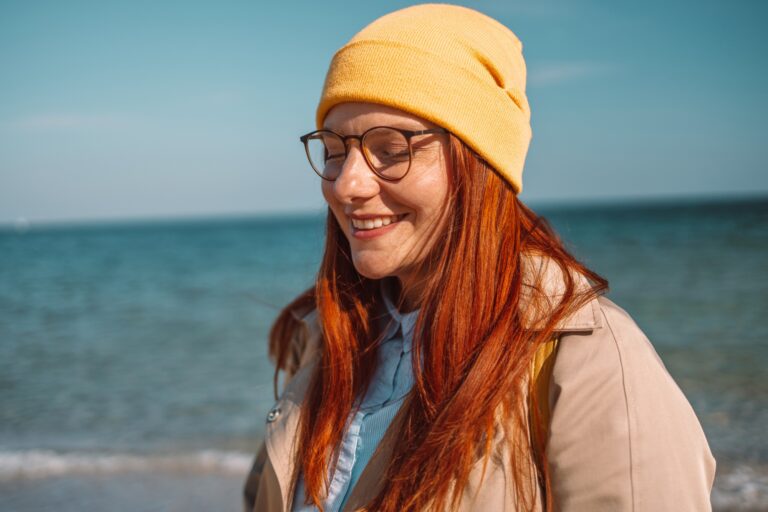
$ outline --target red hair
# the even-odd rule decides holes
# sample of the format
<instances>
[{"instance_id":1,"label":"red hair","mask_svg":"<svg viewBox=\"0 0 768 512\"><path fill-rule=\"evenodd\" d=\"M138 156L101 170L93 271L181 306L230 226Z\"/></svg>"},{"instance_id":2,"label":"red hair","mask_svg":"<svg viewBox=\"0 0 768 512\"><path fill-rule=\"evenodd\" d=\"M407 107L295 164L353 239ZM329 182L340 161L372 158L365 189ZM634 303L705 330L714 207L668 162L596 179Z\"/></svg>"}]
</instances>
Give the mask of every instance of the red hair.
<instances>
[{"instance_id":1,"label":"red hair","mask_svg":"<svg viewBox=\"0 0 768 512\"><path fill-rule=\"evenodd\" d=\"M544 432L535 398L530 417L525 393L514 392L525 387L536 348L551 338L558 323L605 289L608 283L571 256L546 222L520 202L510 185L459 139L450 134L449 195L439 236L421 266L426 279L413 338L414 389L404 404L404 420L379 495L373 497L366 510L389 511L443 510L457 507L473 466L481 459L487 464L493 449L492 442L499 427L508 446L515 496L522 509L530 509L540 493L546 508L551 508L550 481L544 449L531 441ZM348 241L329 210L324 255L315 286L293 302L282 313L271 330L270 349L279 369L285 367L290 336L296 324L289 313L293 307L315 304L323 333L321 360L311 380L299 426L295 484L298 471L303 471L307 499L321 510L327 487L328 465L340 443L355 398L366 391L375 363L375 347L379 333L373 318L380 305L378 282L359 275L352 264ZM524 276L525 256L543 256L562 270L562 298L557 305L547 301L542 275ZM575 277L578 273L591 281L592 287L577 289ZM535 329L525 320L537 318Z\"/></svg>"}]
</instances>

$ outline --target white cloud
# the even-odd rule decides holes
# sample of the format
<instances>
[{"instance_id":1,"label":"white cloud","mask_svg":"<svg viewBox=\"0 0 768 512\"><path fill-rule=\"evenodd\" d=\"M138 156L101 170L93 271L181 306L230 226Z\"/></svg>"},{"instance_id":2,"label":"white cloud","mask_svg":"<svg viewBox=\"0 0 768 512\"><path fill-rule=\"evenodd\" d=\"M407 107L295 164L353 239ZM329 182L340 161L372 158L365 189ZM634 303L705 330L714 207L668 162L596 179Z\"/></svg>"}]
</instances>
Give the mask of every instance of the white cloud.
<instances>
[{"instance_id":1,"label":"white cloud","mask_svg":"<svg viewBox=\"0 0 768 512\"><path fill-rule=\"evenodd\" d=\"M535 86L544 86L555 85L592 76L604 74L612 70L613 66L601 63L589 62L561 62L557 63L540 64L535 66L531 66L528 73L528 85Z\"/></svg>"},{"instance_id":2,"label":"white cloud","mask_svg":"<svg viewBox=\"0 0 768 512\"><path fill-rule=\"evenodd\" d=\"M25 116L10 122L9 124L11 128L19 131L32 132L69 131L79 129L91 129L95 128L100 129L113 127L121 124L126 120L118 116L109 115L75 114L73 113L48 113L44 114L36 114Z\"/></svg>"}]
</instances>

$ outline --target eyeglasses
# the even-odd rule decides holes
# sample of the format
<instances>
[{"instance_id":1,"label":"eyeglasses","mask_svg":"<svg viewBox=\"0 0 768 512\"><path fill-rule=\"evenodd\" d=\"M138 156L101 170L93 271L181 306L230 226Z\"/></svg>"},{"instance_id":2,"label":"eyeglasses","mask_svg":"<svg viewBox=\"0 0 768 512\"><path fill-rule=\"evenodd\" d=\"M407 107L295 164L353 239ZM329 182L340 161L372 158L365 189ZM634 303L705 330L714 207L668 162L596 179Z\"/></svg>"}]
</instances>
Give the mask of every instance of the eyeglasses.
<instances>
[{"instance_id":1,"label":"eyeglasses","mask_svg":"<svg viewBox=\"0 0 768 512\"><path fill-rule=\"evenodd\" d=\"M340 174L348 153L347 140L358 140L364 157L370 169L383 180L394 181L402 179L410 170L413 159L413 148L411 140L415 136L449 132L441 128L413 131L383 126L375 126L358 135L341 135L329 130L320 130L309 133L300 137L312 168L322 178L329 181L335 181Z\"/></svg>"}]
</instances>

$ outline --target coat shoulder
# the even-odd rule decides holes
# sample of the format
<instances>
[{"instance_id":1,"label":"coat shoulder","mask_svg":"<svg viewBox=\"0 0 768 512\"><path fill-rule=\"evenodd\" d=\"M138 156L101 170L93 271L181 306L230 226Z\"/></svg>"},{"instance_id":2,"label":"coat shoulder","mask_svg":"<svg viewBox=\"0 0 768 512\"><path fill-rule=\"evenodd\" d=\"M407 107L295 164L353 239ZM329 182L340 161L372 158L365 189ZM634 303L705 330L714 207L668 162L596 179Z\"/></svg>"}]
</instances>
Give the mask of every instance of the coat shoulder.
<instances>
[{"instance_id":1,"label":"coat shoulder","mask_svg":"<svg viewBox=\"0 0 768 512\"><path fill-rule=\"evenodd\" d=\"M714 478L715 462L700 424L692 407L666 368L650 341L628 313L604 296L596 299L602 322L590 332L564 333L561 339L550 382L549 399L552 413L547 450L553 477L553 489L561 510L599 510L608 508L612 510L710 510L709 496Z\"/></svg>"}]
</instances>

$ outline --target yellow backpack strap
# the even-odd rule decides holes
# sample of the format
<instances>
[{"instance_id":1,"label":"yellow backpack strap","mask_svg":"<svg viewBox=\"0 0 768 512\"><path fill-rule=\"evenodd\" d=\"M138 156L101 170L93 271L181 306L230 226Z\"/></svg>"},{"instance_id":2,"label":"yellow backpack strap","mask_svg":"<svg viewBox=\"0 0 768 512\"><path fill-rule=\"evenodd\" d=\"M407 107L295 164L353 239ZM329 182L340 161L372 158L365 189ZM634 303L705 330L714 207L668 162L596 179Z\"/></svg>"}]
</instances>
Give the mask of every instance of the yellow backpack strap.
<instances>
[{"instance_id":1,"label":"yellow backpack strap","mask_svg":"<svg viewBox=\"0 0 768 512\"><path fill-rule=\"evenodd\" d=\"M554 337L540 346L535 353L532 362L528 404L529 408L529 419L533 428L533 399L535 395L543 430L531 428L532 439L535 449L543 451L547 440L550 420L549 399L549 386L559 341L559 337Z\"/></svg>"}]
</instances>

